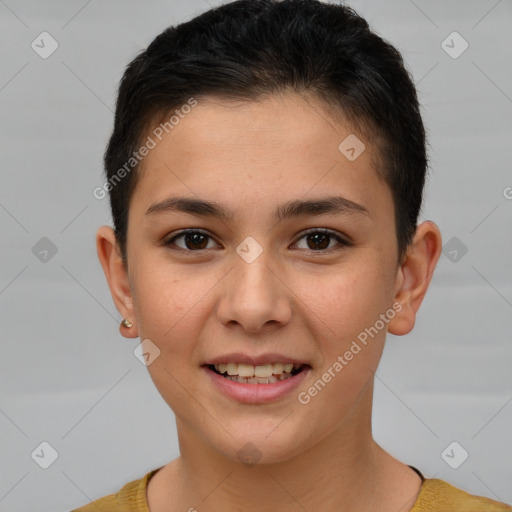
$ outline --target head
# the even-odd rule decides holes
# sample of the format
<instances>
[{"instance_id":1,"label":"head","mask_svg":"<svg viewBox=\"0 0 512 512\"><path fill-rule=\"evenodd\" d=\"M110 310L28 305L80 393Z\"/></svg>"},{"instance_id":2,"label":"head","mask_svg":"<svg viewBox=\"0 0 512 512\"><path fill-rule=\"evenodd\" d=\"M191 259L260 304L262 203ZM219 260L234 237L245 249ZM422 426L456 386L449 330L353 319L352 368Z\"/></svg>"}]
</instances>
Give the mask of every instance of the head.
<instances>
[{"instance_id":1,"label":"head","mask_svg":"<svg viewBox=\"0 0 512 512\"><path fill-rule=\"evenodd\" d=\"M165 30L129 64L119 87L114 129L104 157L114 228L102 227L98 233L98 251L117 309L135 325L121 330L124 336L148 339L160 355L147 367L158 389L174 411L184 438L188 435L233 458L248 440L260 448L266 462L286 460L319 440L326 439L350 418L366 423L366 417L348 414L371 401L373 375L381 356L386 332L402 335L410 331L441 250L440 233L430 221L417 226L427 165L424 131L415 88L398 51L370 30L366 22L348 7L309 0L240 0L215 8L190 21ZM205 365L229 353L250 355L289 354L306 363L302 387L292 396L261 404L235 402L211 386ZM283 405L297 413L271 437L266 436L282 418ZM306 391L329 370L331 378L321 393ZM352 350L353 355L338 373L333 367L339 356ZM327 422L320 412L328 406L337 410ZM178 235L187 228L200 233Z\"/></svg>"},{"instance_id":2,"label":"head","mask_svg":"<svg viewBox=\"0 0 512 512\"><path fill-rule=\"evenodd\" d=\"M125 258L129 204L145 163L133 155L148 142L148 135L158 143L160 137L173 129L195 100L210 97L247 101L257 101L276 93L292 92L323 101L330 117L345 119L361 137L379 149L375 170L387 184L393 197L398 256L402 257L413 236L421 206L427 163L424 129L414 85L397 50L369 29L367 22L348 7L307 0L278 1L266 0L241 0L211 10L186 23L166 29L127 67L119 88L114 128L104 159L114 225L118 242ZM119 179L119 170L125 168L124 176Z\"/></svg>"}]
</instances>

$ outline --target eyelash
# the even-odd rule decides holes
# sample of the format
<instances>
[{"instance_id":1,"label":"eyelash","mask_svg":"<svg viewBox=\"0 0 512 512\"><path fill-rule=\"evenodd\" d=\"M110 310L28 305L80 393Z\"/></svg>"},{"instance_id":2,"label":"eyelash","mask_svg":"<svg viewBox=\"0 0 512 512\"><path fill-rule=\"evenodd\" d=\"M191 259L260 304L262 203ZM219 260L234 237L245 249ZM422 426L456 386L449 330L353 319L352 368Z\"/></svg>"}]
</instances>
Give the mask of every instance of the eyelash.
<instances>
[{"instance_id":1,"label":"eyelash","mask_svg":"<svg viewBox=\"0 0 512 512\"><path fill-rule=\"evenodd\" d=\"M340 250L344 247L349 247L354 244L332 231L324 228L320 229L318 228L314 228L306 231L299 237L295 243L309 235L314 234L321 234L329 236L339 242L338 246L332 247L328 249L310 250L308 252L319 253L329 253ZM163 241L163 245L167 247L174 245L174 241L187 235L188 234L200 234L210 238L210 239L215 240L209 234L201 230L195 229L191 229L187 230L184 230ZM171 249L189 253L207 251L210 249L200 249L196 250L184 249L180 247Z\"/></svg>"}]
</instances>

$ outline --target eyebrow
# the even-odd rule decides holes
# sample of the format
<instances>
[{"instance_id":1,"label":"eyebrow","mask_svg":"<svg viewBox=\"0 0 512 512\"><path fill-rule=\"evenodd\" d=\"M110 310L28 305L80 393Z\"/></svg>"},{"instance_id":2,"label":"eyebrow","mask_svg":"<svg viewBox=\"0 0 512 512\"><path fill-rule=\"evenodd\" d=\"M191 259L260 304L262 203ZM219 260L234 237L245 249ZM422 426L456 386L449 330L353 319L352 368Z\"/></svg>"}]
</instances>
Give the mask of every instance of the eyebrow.
<instances>
[{"instance_id":1,"label":"eyebrow","mask_svg":"<svg viewBox=\"0 0 512 512\"><path fill-rule=\"evenodd\" d=\"M327 198L307 200L294 200L278 206L275 212L275 217L279 220L283 220L304 215L315 216L326 214L363 214L369 216L369 212L364 206L340 196L327 197ZM147 215L158 213L177 212L183 212L195 215L210 217L215 217L227 221L232 221L234 217L232 212L222 204L217 202L188 197L169 197L162 201L155 203L149 207L145 213Z\"/></svg>"}]
</instances>

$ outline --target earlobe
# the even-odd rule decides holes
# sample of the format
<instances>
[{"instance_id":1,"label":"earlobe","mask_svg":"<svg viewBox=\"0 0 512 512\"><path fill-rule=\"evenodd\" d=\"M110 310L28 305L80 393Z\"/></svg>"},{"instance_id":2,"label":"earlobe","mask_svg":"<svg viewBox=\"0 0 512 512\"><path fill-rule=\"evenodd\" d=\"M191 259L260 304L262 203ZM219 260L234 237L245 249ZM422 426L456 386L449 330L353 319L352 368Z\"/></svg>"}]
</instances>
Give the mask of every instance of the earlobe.
<instances>
[{"instance_id":1,"label":"earlobe","mask_svg":"<svg viewBox=\"0 0 512 512\"><path fill-rule=\"evenodd\" d=\"M398 270L395 288L395 302L401 303L401 309L388 324L388 332L397 335L403 335L408 333L413 329L417 312L425 296L442 250L442 238L438 227L432 221L425 221L417 227L413 240L409 246L405 258Z\"/></svg>"},{"instance_id":2,"label":"earlobe","mask_svg":"<svg viewBox=\"0 0 512 512\"><path fill-rule=\"evenodd\" d=\"M124 319L128 320L133 325L129 328L121 322L120 327L120 333L125 337L130 338L134 338L138 336L138 332L135 320L135 315L131 290L129 281L127 268L124 262L116 239L114 230L108 226L103 226L98 229L96 236L96 244L98 257L102 267L116 308Z\"/></svg>"}]
</instances>

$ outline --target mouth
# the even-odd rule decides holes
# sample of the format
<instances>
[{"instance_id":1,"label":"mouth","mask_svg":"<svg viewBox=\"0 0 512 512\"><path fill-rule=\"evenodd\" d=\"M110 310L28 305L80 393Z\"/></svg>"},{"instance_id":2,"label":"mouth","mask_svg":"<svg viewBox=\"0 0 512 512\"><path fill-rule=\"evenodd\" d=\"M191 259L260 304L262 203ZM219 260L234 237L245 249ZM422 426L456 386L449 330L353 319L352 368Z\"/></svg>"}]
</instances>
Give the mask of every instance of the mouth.
<instances>
[{"instance_id":1,"label":"mouth","mask_svg":"<svg viewBox=\"0 0 512 512\"><path fill-rule=\"evenodd\" d=\"M312 370L312 366L299 360L294 360L280 354L268 354L264 356L252 357L242 354L229 354L207 362L200 366L208 377L210 382L216 390L225 396L239 403L254 405L274 403L291 396L292 392L305 382Z\"/></svg>"},{"instance_id":2,"label":"mouth","mask_svg":"<svg viewBox=\"0 0 512 512\"><path fill-rule=\"evenodd\" d=\"M271 384L292 378L302 372L311 367L309 364L281 363L275 363L255 366L249 364L235 363L231 363L210 364L202 365L209 370L226 379L235 382L245 384Z\"/></svg>"}]
</instances>

